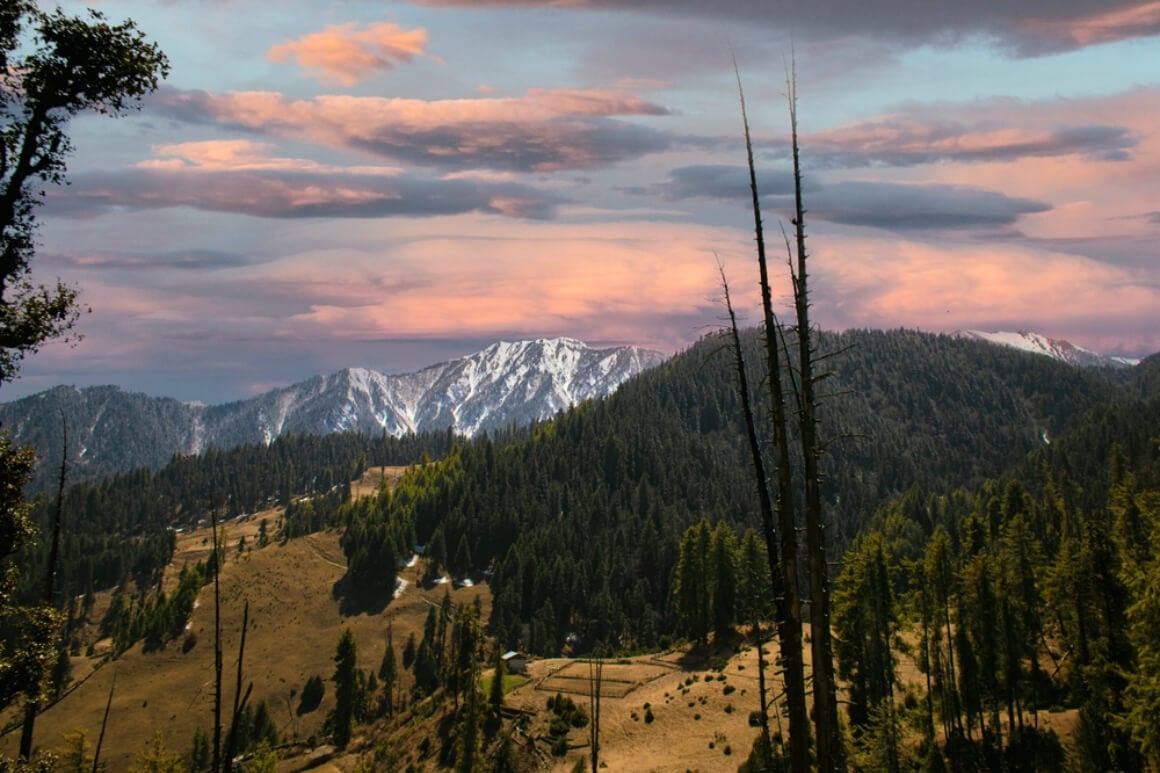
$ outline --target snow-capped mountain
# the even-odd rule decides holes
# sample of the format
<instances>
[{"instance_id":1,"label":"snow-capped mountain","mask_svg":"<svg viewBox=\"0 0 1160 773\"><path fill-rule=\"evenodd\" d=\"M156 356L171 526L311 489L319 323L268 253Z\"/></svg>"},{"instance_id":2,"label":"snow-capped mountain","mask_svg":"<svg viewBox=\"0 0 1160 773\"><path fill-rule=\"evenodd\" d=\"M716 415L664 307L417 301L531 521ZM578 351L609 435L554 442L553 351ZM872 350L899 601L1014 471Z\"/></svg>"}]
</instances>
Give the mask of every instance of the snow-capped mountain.
<instances>
[{"instance_id":1,"label":"snow-capped mountain","mask_svg":"<svg viewBox=\"0 0 1160 773\"><path fill-rule=\"evenodd\" d=\"M956 332L954 336L958 338L983 341L1053 358L1060 361L1079 366L1114 367L1130 367L1136 365L1139 361L1130 358L1105 356L1074 345L1067 341L1054 339L1037 333L1021 331L1017 332L964 330Z\"/></svg>"},{"instance_id":2,"label":"snow-capped mountain","mask_svg":"<svg viewBox=\"0 0 1160 773\"><path fill-rule=\"evenodd\" d=\"M431 366L413 374L393 375L361 368L350 368L229 404L209 406L127 392L117 387L59 387L0 406L0 422L20 441L50 455L59 454L62 412L68 424L70 453L76 478L145 466L161 466L176 453L197 453L210 447L227 448L246 443L268 443L283 433L385 432L396 437L415 432L452 430L465 436L548 418L584 400L608 395L628 378L665 360L666 354L634 347L595 349L571 338L496 343L465 358Z\"/></svg>"}]
</instances>

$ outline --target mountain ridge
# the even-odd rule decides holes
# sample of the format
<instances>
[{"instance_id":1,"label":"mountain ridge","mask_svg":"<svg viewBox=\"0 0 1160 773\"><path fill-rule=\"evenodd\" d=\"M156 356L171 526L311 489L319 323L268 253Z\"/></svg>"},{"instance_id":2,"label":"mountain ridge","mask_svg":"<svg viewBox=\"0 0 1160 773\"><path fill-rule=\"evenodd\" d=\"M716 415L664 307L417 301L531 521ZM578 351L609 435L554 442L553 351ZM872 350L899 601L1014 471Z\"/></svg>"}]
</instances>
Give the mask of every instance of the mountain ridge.
<instances>
[{"instance_id":1,"label":"mountain ridge","mask_svg":"<svg viewBox=\"0 0 1160 773\"><path fill-rule=\"evenodd\" d=\"M76 387L60 386L8 403L0 403L0 424L9 428L17 441L34 446L43 457L58 457L62 441L60 415L69 425L70 459L76 479L145 466L157 468L176 454L197 454L213 447L226 448L249 443L268 444L283 433L314 434L348 431L393 435L450 430L466 437L545 419L584 400L605 396L629 378L668 359L662 352L635 347L594 348L574 338L499 341L476 353L404 374L389 374L366 368L352 367L317 376L246 399L215 405L190 403L128 391L116 386Z\"/></svg>"}]
</instances>

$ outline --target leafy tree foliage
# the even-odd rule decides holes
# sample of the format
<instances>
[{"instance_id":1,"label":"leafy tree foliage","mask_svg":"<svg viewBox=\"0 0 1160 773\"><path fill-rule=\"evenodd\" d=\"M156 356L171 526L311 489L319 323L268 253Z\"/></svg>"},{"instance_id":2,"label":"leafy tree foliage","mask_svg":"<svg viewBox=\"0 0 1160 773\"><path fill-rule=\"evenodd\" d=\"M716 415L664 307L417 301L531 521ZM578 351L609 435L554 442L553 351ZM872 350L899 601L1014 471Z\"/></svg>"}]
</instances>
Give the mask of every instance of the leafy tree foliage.
<instances>
[{"instance_id":1,"label":"leafy tree foliage","mask_svg":"<svg viewBox=\"0 0 1160 773\"><path fill-rule=\"evenodd\" d=\"M18 695L36 690L42 675L56 654L54 643L57 639L58 616L52 608L42 603L18 604L13 601L21 576L12 560L33 536L34 530L23 495L23 486L36 460L30 449L15 449L7 432L0 430L0 635L0 709L7 708Z\"/></svg>"},{"instance_id":2,"label":"leafy tree foliage","mask_svg":"<svg viewBox=\"0 0 1160 773\"><path fill-rule=\"evenodd\" d=\"M144 95L154 90L168 71L168 60L155 44L148 42L132 21L111 25L99 11L90 11L86 18L68 16L62 10L46 11L30 0L11 0L0 11L0 383L12 379L25 355L37 351L44 342L66 335L77 319L76 291L58 282L53 288L30 280L36 226L35 211L43 196L40 186L61 184L65 181L66 159L73 147L66 131L69 119L82 112L119 116L136 106Z\"/></svg>"}]
</instances>

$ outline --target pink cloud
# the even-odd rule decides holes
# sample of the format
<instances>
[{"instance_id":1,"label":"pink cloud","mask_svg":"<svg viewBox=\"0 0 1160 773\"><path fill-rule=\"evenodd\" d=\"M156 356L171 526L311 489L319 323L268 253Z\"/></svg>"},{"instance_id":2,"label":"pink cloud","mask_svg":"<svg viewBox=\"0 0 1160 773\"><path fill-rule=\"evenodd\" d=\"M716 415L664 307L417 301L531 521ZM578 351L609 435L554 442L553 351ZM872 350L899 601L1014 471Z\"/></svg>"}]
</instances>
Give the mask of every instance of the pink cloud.
<instances>
[{"instance_id":1,"label":"pink cloud","mask_svg":"<svg viewBox=\"0 0 1160 773\"><path fill-rule=\"evenodd\" d=\"M881 239L827 237L814 242L817 316L823 326L837 328L906 326L935 331L950 331L966 328L1035 330L1096 349L1112 350L1109 341L1115 338L1115 348L1138 353L1160 350L1160 288L1142 278L1140 271L1079 256L1012 243L995 246L972 243L928 244Z\"/></svg>"},{"instance_id":2,"label":"pink cloud","mask_svg":"<svg viewBox=\"0 0 1160 773\"><path fill-rule=\"evenodd\" d=\"M280 63L293 60L313 77L323 81L350 86L379 72L388 71L401 62L409 62L424 52L428 37L425 29L405 30L392 23L376 23L361 27L354 22L329 26L320 32L312 33L296 40L274 46L267 52L267 59Z\"/></svg>"},{"instance_id":3,"label":"pink cloud","mask_svg":"<svg viewBox=\"0 0 1160 773\"><path fill-rule=\"evenodd\" d=\"M367 235L361 245L298 247L302 242L328 242L325 224L313 239L302 228L266 248L278 258L256 265L226 265L213 271L183 272L179 279L131 289L117 286L118 272L104 265L81 269L87 300L100 307L102 318L200 329L208 325L241 337L288 341L364 341L567 334L588 340L632 341L673 351L721 324L720 290L714 255L725 260L735 302L746 325L759 319L755 265L750 236L732 229L672 223L629 222L585 225L554 223L512 225L507 221L463 215ZM1008 242L999 247L971 242L928 244L897 239L818 235L812 240L815 316L825 329L904 326L939 331L967 328L1038 330L1097 350L1141 353L1160 349L1160 288L1141 280L1139 271L1029 245ZM779 260L775 266L775 303L788 312L788 279Z\"/></svg>"},{"instance_id":4,"label":"pink cloud","mask_svg":"<svg viewBox=\"0 0 1160 773\"><path fill-rule=\"evenodd\" d=\"M277 275L305 287L322 280L333 286L345 273L360 277L356 282L346 282L345 298L317 304L291 320L296 327L319 335L360 338L509 335L513 332L582 331L585 338L612 339L649 334L645 320L712 307L719 293L712 248L745 248L736 235L700 227L635 223L629 226L548 226L520 235L503 228L487 228L486 233L415 240L398 248L385 266L364 259L337 269L331 264L328 281L319 275L319 262L310 255L279 263ZM414 283L387 294L367 293L367 288L381 282L393 284L399 275L410 277ZM670 347L697 337L697 329L681 330L681 341L664 341Z\"/></svg>"}]
</instances>

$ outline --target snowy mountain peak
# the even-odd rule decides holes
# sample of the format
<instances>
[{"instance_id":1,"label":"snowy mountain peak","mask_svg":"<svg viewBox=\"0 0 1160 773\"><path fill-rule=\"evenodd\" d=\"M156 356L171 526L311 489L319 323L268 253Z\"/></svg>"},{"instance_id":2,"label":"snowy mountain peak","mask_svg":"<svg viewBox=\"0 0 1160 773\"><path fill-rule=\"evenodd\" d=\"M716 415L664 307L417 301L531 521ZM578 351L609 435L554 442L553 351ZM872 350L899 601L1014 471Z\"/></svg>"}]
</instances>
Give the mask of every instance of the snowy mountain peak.
<instances>
[{"instance_id":1,"label":"snowy mountain peak","mask_svg":"<svg viewBox=\"0 0 1160 773\"><path fill-rule=\"evenodd\" d=\"M1077 346L1065 340L1053 339L1038 333L1024 331L1014 332L1001 331L989 332L974 330L963 330L952 334L957 338L982 341L1049 357L1072 365L1106 367L1128 367L1136 365L1139 361L1121 357L1108 357Z\"/></svg>"}]
</instances>

